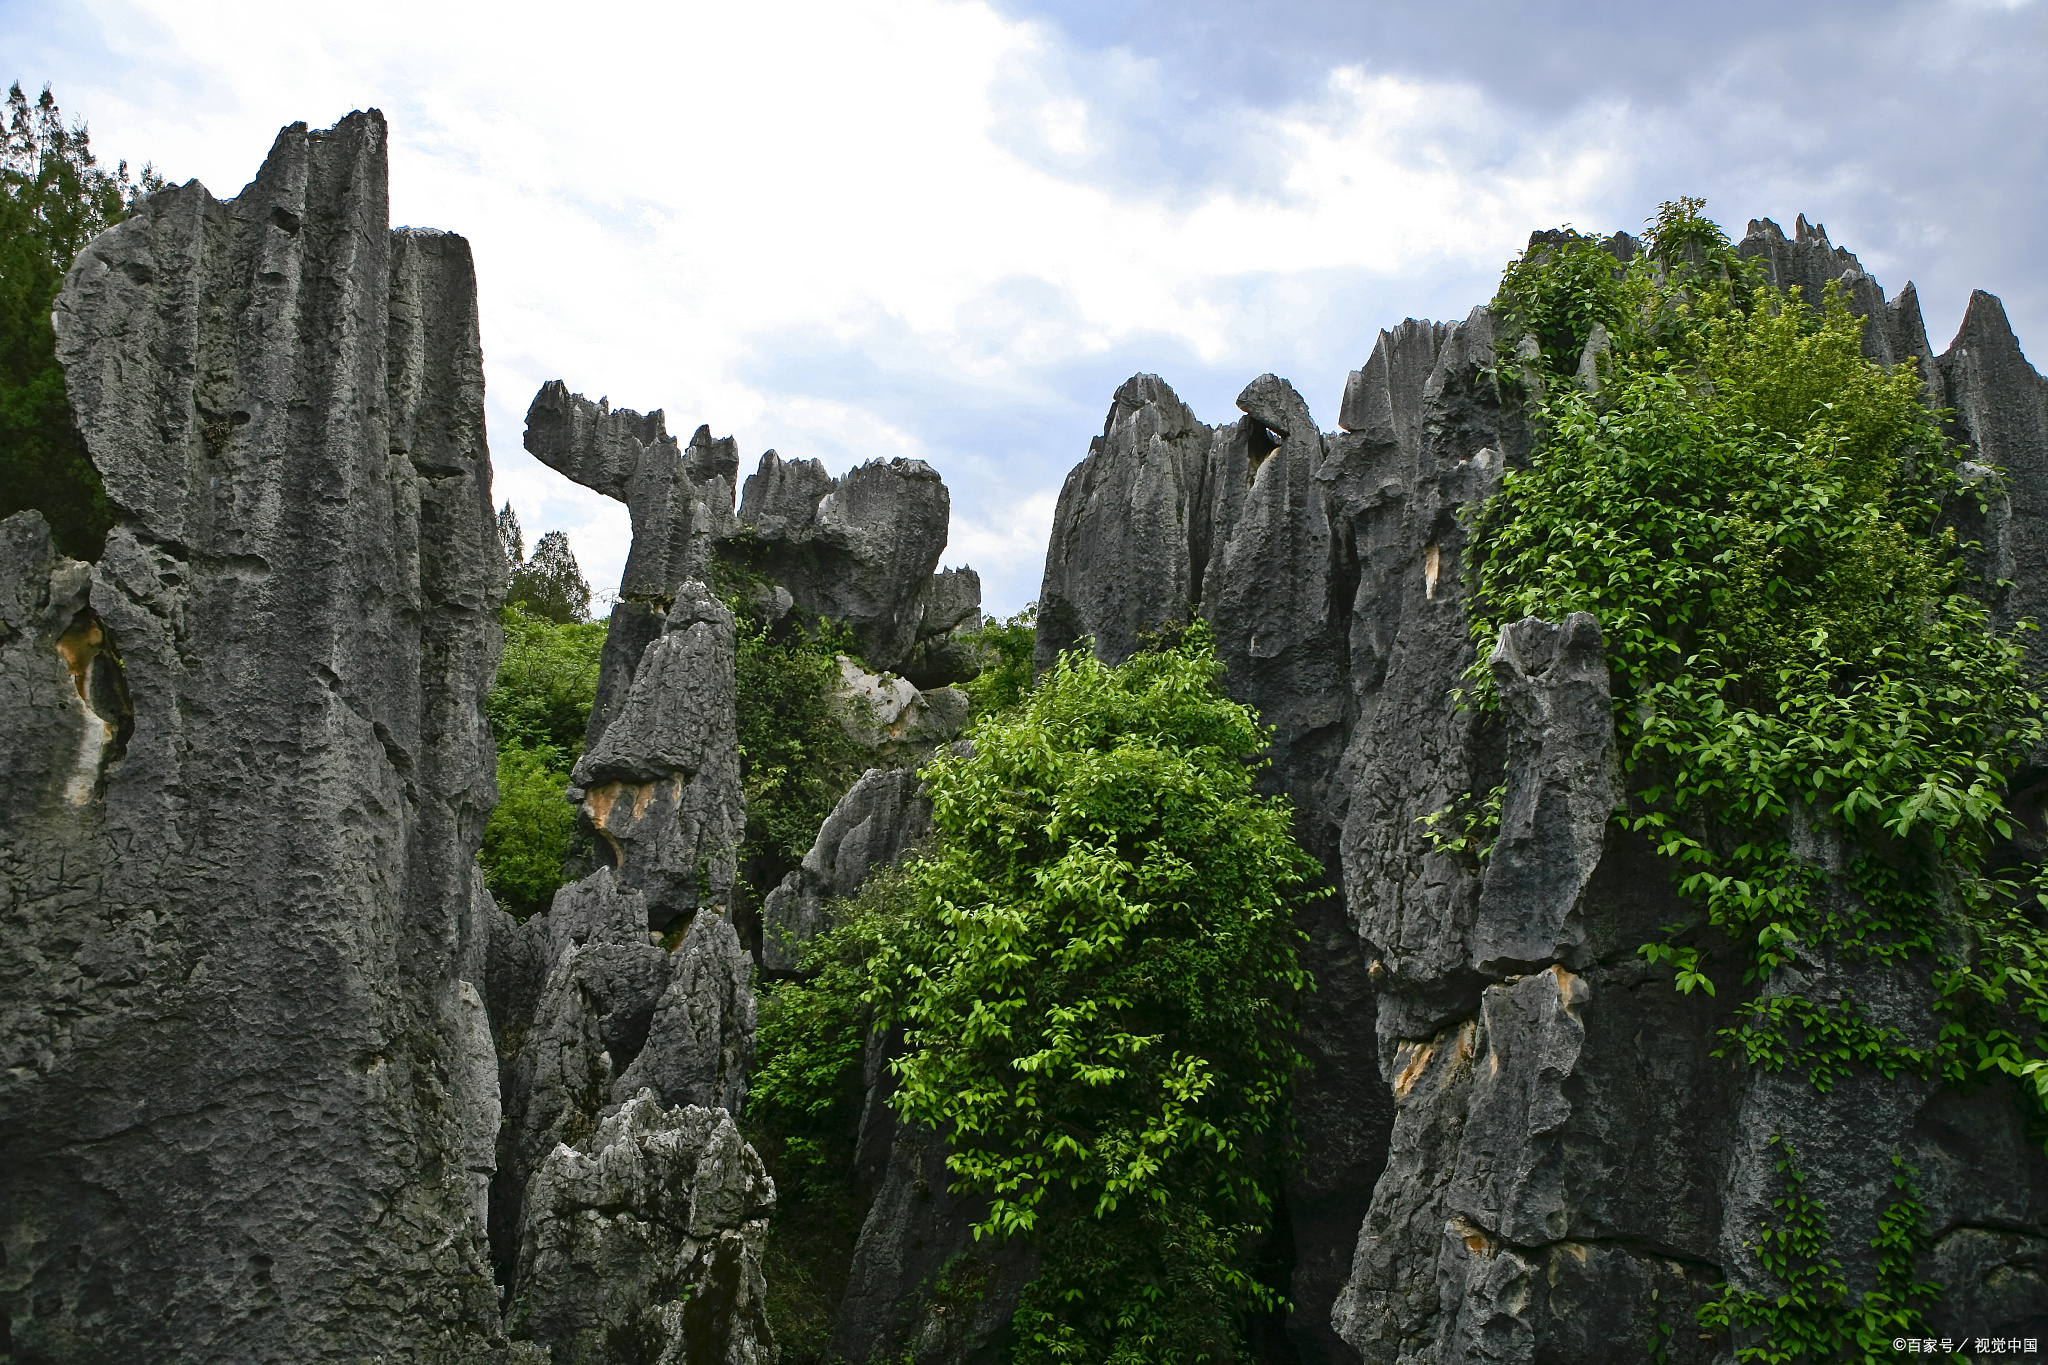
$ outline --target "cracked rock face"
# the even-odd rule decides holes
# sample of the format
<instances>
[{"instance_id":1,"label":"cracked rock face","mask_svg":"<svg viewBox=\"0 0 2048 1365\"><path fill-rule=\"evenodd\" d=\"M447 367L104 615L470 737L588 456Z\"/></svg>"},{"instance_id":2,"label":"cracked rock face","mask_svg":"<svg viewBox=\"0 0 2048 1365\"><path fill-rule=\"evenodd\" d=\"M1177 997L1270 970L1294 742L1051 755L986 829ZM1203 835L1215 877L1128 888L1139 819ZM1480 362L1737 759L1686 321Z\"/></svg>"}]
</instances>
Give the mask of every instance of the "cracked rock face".
<instances>
[{"instance_id":1,"label":"cracked rock face","mask_svg":"<svg viewBox=\"0 0 2048 1365\"><path fill-rule=\"evenodd\" d=\"M862 1136L883 1145L887 1153L858 1241L845 1295L834 1317L832 1351L845 1360L908 1360L920 1365L996 1365L1007 1356L1009 1321L1022 1290L1038 1272L1036 1254L1024 1240L975 1242L970 1230L986 1213L986 1198L956 1195L950 1189L946 1145L933 1133L898 1123L886 1105L887 1082L871 1084L868 1111L873 1132ZM938 1287L943 1277L966 1290L952 1303Z\"/></svg>"},{"instance_id":2,"label":"cracked rock face","mask_svg":"<svg viewBox=\"0 0 2048 1365\"><path fill-rule=\"evenodd\" d=\"M1531 450L1518 404L1494 386L1494 320L1481 308L1459 324L1410 321L1387 332L1345 388L1340 433L1317 434L1292 389L1268 375L1245 389L1238 423L1206 428L1152 375L1130 380L1060 498L1041 600L1040 664L1085 637L1105 659L1122 659L1151 631L1199 612L1215 626L1231 693L1260 707L1277 729L1271 786L1295 800L1298 832L1343 891L1337 923L1304 925L1321 988L1301 1020L1317 1069L1295 1103L1307 1158L1287 1182L1297 1308L1287 1332L1299 1358L1429 1365L1636 1358L1662 1332L1671 1361L1719 1361L1747 1340L1702 1339L1693 1312L1724 1281L1763 1287L1751 1250L1781 1188L1768 1140L1788 1136L1829 1216L1852 1290L1868 1286L1894 1151L1916 1165L1932 1243L1920 1272L1948 1286L1943 1308L2020 1333L2048 1315L2048 1167L2004 1095L1855 1075L1821 1096L1802 1078L1733 1068L1713 1055L1735 1004L1679 994L1635 952L1691 912L1675 897L1668 863L1608 821L1620 783L1600 626L1590 616L1509 625L1489 656L1503 708L1489 719L1452 704L1471 658L1463 569L1467 516ZM2034 540L2048 533L2048 387L2023 358L1995 298L1976 295L1954 346L1933 356L1910 287L1890 301L1848 254L1802 221L1794 239L1760 221L1740 249L1813 297L1836 280L1865 322L1865 352L1885 363L1917 363L1986 493L1986 509L1955 512L1997 621L2042 614L2048 579ZM1927 972L1894 973L1805 951L1761 990L1856 1000L1900 1027L1928 1017ZM1435 843L1423 818L1468 809L1501 788L1502 830L1488 860ZM2048 760L2038 757L2015 785L2022 815L2038 824Z\"/></svg>"},{"instance_id":3,"label":"cracked rock face","mask_svg":"<svg viewBox=\"0 0 2048 1365\"><path fill-rule=\"evenodd\" d=\"M762 965L769 971L788 973L797 971L803 945L829 927L829 906L856 894L871 871L893 865L915 848L930 832L931 806L916 770L904 768L871 769L835 804L801 863L768 896L763 908Z\"/></svg>"},{"instance_id":4,"label":"cracked rock face","mask_svg":"<svg viewBox=\"0 0 2048 1365\"><path fill-rule=\"evenodd\" d=\"M667 1106L645 1089L625 1101L582 1143L554 1146L533 1177L521 1234L522 1275L508 1324L518 1340L547 1344L554 1365L613 1365L624 1360L662 1365L771 1365L776 1356L766 1314L761 1255L775 1196L773 1183L725 1109Z\"/></svg>"},{"instance_id":5,"label":"cracked rock face","mask_svg":"<svg viewBox=\"0 0 2048 1365\"><path fill-rule=\"evenodd\" d=\"M971 703L965 692L952 686L921 690L905 677L869 673L845 655L836 657L840 675L841 724L846 733L882 761L898 765L919 762L938 746L953 740L970 721Z\"/></svg>"},{"instance_id":6,"label":"cracked rock face","mask_svg":"<svg viewBox=\"0 0 2048 1365\"><path fill-rule=\"evenodd\" d=\"M980 653L969 636L982 626L980 577L970 568L949 568L931 576L919 597L916 643L899 666L905 677L920 689L929 690L972 677L980 668Z\"/></svg>"},{"instance_id":7,"label":"cracked rock face","mask_svg":"<svg viewBox=\"0 0 2048 1365\"><path fill-rule=\"evenodd\" d=\"M219 201L197 182L161 192L79 255L54 319L72 407L120 518L95 566L56 559L33 513L0 524L0 724L9 779L0 829L0 1147L0 1308L16 1360L485 1358L499 1334L479 1197L491 1174L498 1094L475 972L482 933L472 860L495 789L481 702L496 666L503 562L493 542L473 273L463 238L388 227L385 123L373 110L319 133L293 124L237 199Z\"/></svg>"},{"instance_id":8,"label":"cracked rock face","mask_svg":"<svg viewBox=\"0 0 2048 1365\"><path fill-rule=\"evenodd\" d=\"M533 1261L548 1215L535 1200L554 1198L539 1182L550 1163L636 1102L738 1112L744 1100L756 1018L751 968L730 918L736 851L744 836L734 693L734 623L728 610L695 579L676 584L670 605L621 603L601 659L600 696L614 703L593 718L591 743L574 771L570 791L608 864L558 892L548 913L516 926L503 916L488 941L491 1008L505 1062L499 1169L491 1194L493 1254L509 1272L512 1301L557 1272ZM545 1317L513 1328L515 1335L574 1351L592 1350L579 1327L548 1328ZM627 1308L638 1322L654 1307Z\"/></svg>"}]
</instances>

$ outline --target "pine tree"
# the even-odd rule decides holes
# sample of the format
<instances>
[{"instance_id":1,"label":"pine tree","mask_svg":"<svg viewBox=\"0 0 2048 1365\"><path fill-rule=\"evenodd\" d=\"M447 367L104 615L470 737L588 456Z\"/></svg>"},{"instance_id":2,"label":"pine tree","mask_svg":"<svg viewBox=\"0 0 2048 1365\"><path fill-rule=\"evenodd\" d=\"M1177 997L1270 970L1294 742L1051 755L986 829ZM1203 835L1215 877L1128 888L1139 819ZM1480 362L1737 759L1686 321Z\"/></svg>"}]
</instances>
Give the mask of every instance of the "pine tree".
<instances>
[{"instance_id":1,"label":"pine tree","mask_svg":"<svg viewBox=\"0 0 2048 1365\"><path fill-rule=\"evenodd\" d=\"M580 623L589 620L590 588L580 572L565 533L552 530L541 537L531 557L513 571L507 604L518 606L533 615L560 624Z\"/></svg>"},{"instance_id":2,"label":"pine tree","mask_svg":"<svg viewBox=\"0 0 2048 1365\"><path fill-rule=\"evenodd\" d=\"M4 151L0 151L0 518L31 507L44 514L62 551L77 557L96 558L114 515L72 420L56 355L50 314L67 269L84 245L166 182L147 164L138 183L131 180L125 160L112 173L98 167L84 123L66 125L48 85L32 106L18 82L9 89Z\"/></svg>"},{"instance_id":3,"label":"pine tree","mask_svg":"<svg viewBox=\"0 0 2048 1365\"><path fill-rule=\"evenodd\" d=\"M522 530L511 503L507 500L497 515L497 532L501 548L506 558L508 573L516 573L522 566L524 559L524 544Z\"/></svg>"}]
</instances>

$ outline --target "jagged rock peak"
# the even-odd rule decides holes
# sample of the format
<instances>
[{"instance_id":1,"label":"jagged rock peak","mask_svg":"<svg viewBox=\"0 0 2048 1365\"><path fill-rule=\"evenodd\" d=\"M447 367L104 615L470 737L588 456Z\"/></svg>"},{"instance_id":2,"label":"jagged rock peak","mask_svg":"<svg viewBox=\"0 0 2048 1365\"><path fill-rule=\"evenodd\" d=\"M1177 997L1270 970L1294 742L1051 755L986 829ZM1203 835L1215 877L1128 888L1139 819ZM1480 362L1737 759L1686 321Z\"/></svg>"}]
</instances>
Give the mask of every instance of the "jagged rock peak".
<instances>
[{"instance_id":1,"label":"jagged rock peak","mask_svg":"<svg viewBox=\"0 0 2048 1365\"><path fill-rule=\"evenodd\" d=\"M8 1248L0 1314L16 1357L66 1360L436 1358L481 1361L503 1346L479 1203L498 1123L495 1066L480 1000L484 932L472 861L495 790L483 699L497 662L503 569L492 516L473 267L462 237L388 226L385 121L371 109L323 131L285 127L249 186L223 202L196 181L157 193L79 253L52 318L72 410L119 517L96 566L54 559L32 514L5 523L0 705L9 779L0 843L8 912L1 926L0 1074L0 1232Z\"/></svg>"},{"instance_id":2,"label":"jagged rock peak","mask_svg":"<svg viewBox=\"0 0 2048 1365\"><path fill-rule=\"evenodd\" d=\"M660 634L640 652L622 702L574 768L570 793L625 884L646 897L649 928L663 929L674 919L707 904L727 914L736 874L735 857L745 829L745 803L740 791L734 663L736 636L733 615L700 581L680 583Z\"/></svg>"},{"instance_id":3,"label":"jagged rock peak","mask_svg":"<svg viewBox=\"0 0 2048 1365\"><path fill-rule=\"evenodd\" d=\"M816 460L784 460L771 449L745 484L738 521L746 541L734 553L790 592L799 613L849 624L866 663L885 670L901 668L919 640L922 602L947 540L951 498L939 474L921 459L870 460L834 480Z\"/></svg>"},{"instance_id":4,"label":"jagged rock peak","mask_svg":"<svg viewBox=\"0 0 2048 1365\"><path fill-rule=\"evenodd\" d=\"M762 1255L776 1191L760 1160L724 1109L665 1108L652 1091L642 1090L605 1118L591 1135L575 1146L557 1145L535 1174L521 1236L522 1281L507 1323L515 1341L547 1347L554 1361L588 1361L637 1360L714 1365L769 1365L776 1353L766 1311Z\"/></svg>"},{"instance_id":5,"label":"jagged rock peak","mask_svg":"<svg viewBox=\"0 0 2048 1365\"><path fill-rule=\"evenodd\" d=\"M1948 434L1960 444L1984 480L1985 507L1964 506L1957 521L1960 538L1977 544L1969 560L1997 621L2004 628L2022 620L2048 621L2048 575L2038 570L2048 559L2048 382L2027 360L1998 297L1976 290L1950 347L1927 368L1935 402L1953 413ZM2036 630L2022 637L2032 670L2048 674L2048 641ZM2014 786L2023 789L2036 772L2048 772L2048 752L2037 755Z\"/></svg>"},{"instance_id":6,"label":"jagged rock peak","mask_svg":"<svg viewBox=\"0 0 2048 1365\"><path fill-rule=\"evenodd\" d=\"M1059 495L1039 598L1035 667L1041 671L1084 638L1092 638L1097 656L1118 661L1136 650L1144 633L1187 618L1197 601L1209 546L1208 465L1216 431L1198 420L1167 383L1155 375L1139 373L1117 388L1100 434L1090 442L1088 457L1067 476Z\"/></svg>"},{"instance_id":7,"label":"jagged rock peak","mask_svg":"<svg viewBox=\"0 0 2048 1365\"><path fill-rule=\"evenodd\" d=\"M1910 283L1888 304L1880 283L1863 268L1856 255L1831 243L1823 226L1810 225L1802 213L1796 220L1794 236L1789 240L1777 223L1767 218L1749 221L1747 233L1737 246L1739 256L1764 259L1770 282L1779 288L1798 288L1806 303L1819 305L1829 284L1839 284L1853 313L1865 320L1863 343L1865 354L1885 364L1916 362L1924 377L1931 373L1932 352L1926 338L1916 294Z\"/></svg>"},{"instance_id":8,"label":"jagged rock peak","mask_svg":"<svg viewBox=\"0 0 2048 1365\"><path fill-rule=\"evenodd\" d=\"M685 579L712 577L715 563L751 579L777 618L791 611L848 625L868 666L917 672L920 684L941 685L971 672L975 661L948 639L979 624L979 578L962 569L940 583L933 576L947 540L950 498L941 477L923 460L872 460L834 479L816 459L785 459L771 448L745 482L734 510L739 463L736 443L700 426L685 450L667 434L661 410L645 415L574 395L558 380L541 387L527 412L526 449L580 484L627 503L633 519L633 543L619 595L629 601L665 602Z\"/></svg>"},{"instance_id":9,"label":"jagged rock peak","mask_svg":"<svg viewBox=\"0 0 2048 1365\"><path fill-rule=\"evenodd\" d=\"M720 540L733 532L734 479L738 468L737 447L731 438L713 439L707 427L699 427L685 454L667 431L661 409L644 415L570 393L561 381L548 381L537 393L526 416L525 448L544 463L586 487L627 504L634 534L619 592L626 599L667 599L684 580L704 577Z\"/></svg>"},{"instance_id":10,"label":"jagged rock peak","mask_svg":"<svg viewBox=\"0 0 2048 1365\"><path fill-rule=\"evenodd\" d=\"M565 1148L645 1091L654 1103L738 1110L744 1100L756 1018L750 962L730 918L746 815L739 770L732 614L701 581L685 580L668 603L625 602L615 609L601 666L599 711L569 791L605 865L557 892L549 912L518 926L499 914L489 941L490 1010L508 1050L498 1178L493 1186L491 1232L497 1259L514 1267L510 1290L516 1302L530 1290L581 1324L578 1308L550 1249L577 1242L575 1233L548 1231L547 1220L562 1213L543 1177ZM633 1256L660 1257L668 1252L632 1233Z\"/></svg>"}]
</instances>

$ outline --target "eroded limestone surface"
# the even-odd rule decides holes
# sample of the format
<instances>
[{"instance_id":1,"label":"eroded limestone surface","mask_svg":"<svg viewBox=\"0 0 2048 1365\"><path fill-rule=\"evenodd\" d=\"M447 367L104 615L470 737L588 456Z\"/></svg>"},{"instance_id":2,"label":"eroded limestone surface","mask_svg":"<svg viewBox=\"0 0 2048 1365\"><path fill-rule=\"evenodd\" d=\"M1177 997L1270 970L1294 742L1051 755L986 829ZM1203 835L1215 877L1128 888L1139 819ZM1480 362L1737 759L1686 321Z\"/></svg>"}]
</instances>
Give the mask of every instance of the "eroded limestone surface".
<instances>
[{"instance_id":1,"label":"eroded limestone surface","mask_svg":"<svg viewBox=\"0 0 2048 1365\"><path fill-rule=\"evenodd\" d=\"M160 193L82 252L57 303L57 334L75 414L120 517L98 565L60 559L35 513L0 522L0 984L0 1145L0 1339L16 1361L388 1360L622 1359L767 1361L758 1254L772 1189L734 1127L754 1027L749 965L728 918L734 852L741 835L729 613L685 575L710 514L687 502L648 525L647 573L668 589L614 649L577 796L613 863L564 891L554 914L517 926L492 903L474 858L496 792L483 702L497 663L505 565L494 536L473 273L463 238L387 225L384 121L373 110L322 132L285 128L253 184L224 203L196 183ZM706 437L681 460L694 485L722 486L729 521L736 462Z\"/></svg>"},{"instance_id":2,"label":"eroded limestone surface","mask_svg":"<svg viewBox=\"0 0 2048 1365\"><path fill-rule=\"evenodd\" d=\"M601 685L617 699L572 775L569 793L596 840L602 866L557 892L549 911L518 925L498 911L488 951L491 1008L503 1057L504 1112L492 1198L491 1237L506 1284L513 1339L549 1345L560 1359L597 1359L607 1332L645 1333L665 1351L682 1352L685 1328L705 1310L681 1308L700 1248L666 1248L668 1219L642 1212L634 1230L600 1236L551 1228L550 1220L590 1217L563 1191L572 1149L601 1164L624 1160L617 1123L671 1123L674 1113L716 1112L727 1127L744 1102L756 1015L749 960L732 923L736 852L744 836L735 709L733 618L699 580L675 584L673 598L628 618L648 639L623 681L624 652L607 648ZM747 1290L742 1321L720 1318L736 1362L769 1349L756 1290ZM759 1279L760 1227L743 1236L735 1223L714 1259L750 1285ZM773 1192L763 1192L748 1219L765 1218Z\"/></svg>"},{"instance_id":3,"label":"eroded limestone surface","mask_svg":"<svg viewBox=\"0 0 2048 1365\"><path fill-rule=\"evenodd\" d=\"M725 1108L669 1107L645 1089L624 1102L577 1146L556 1145L534 1175L521 1231L521 1284L509 1321L515 1337L549 1343L553 1365L608 1365L629 1360L661 1365L771 1365L775 1358L760 1261L775 1188Z\"/></svg>"},{"instance_id":4,"label":"eroded limestone surface","mask_svg":"<svg viewBox=\"0 0 2048 1365\"><path fill-rule=\"evenodd\" d=\"M54 319L73 410L119 517L97 565L57 560L34 513L0 527L0 725L9 777L0 832L0 1149L0 1308L16 1360L483 1360L501 1340L479 1196L493 1165L497 1071L479 1006L482 965L472 857L495 792L482 703L497 661L503 568L493 540L472 268L463 238L388 227L385 122L373 110L323 131L286 127L251 185L224 202L196 182L163 191L83 250L67 277Z\"/></svg>"}]
</instances>

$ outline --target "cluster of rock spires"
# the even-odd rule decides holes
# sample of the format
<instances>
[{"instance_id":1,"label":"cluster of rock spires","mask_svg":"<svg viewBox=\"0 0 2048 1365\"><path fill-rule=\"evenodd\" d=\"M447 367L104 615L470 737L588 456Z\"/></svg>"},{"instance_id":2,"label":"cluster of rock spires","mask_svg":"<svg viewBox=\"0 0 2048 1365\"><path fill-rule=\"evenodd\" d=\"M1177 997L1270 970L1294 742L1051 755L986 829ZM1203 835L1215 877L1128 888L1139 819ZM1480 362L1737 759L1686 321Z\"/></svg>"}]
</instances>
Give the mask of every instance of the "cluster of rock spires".
<instances>
[{"instance_id":1,"label":"cluster of rock spires","mask_svg":"<svg viewBox=\"0 0 2048 1365\"><path fill-rule=\"evenodd\" d=\"M1945 1288L1940 1318L1982 1336L2040 1334L2048 1322L2048 1163L2004 1094L1861 1073L1821 1095L1800 1075L1740 1071L1712 1055L1735 1006L1673 991L1635 953L1684 914L1652 849L1611 822L1620 775L1600 625L1589 615L1506 627L1488 659L1504 705L1496 722L1453 704L1471 650L1463 562L1466 516L1530 450L1530 428L1493 376L1495 322L1484 306L1454 325L1411 321L1381 335L1366 365L1348 378L1337 433L1320 433L1290 385L1266 375L1243 390L1235 424L1203 426L1158 378L1141 374L1119 389L1102 433L1061 491L1039 606L1039 661L1087 637L1105 659L1128 655L1142 632L1195 611L1215 625L1231 691L1275 724L1273 785L1294 799L1301 833L1340 889L1348 932L1318 930L1313 965L1325 989L1304 1021L1319 1065L1297 1107L1306 1156L1289 1190L1295 1263L1290 1334L1302 1359L1430 1364L1644 1359L1657 1332L1671 1361L1729 1361L1736 1343L1697 1332L1694 1311L1723 1279L1748 1290L1771 1287L1753 1252L1782 1188L1769 1139L1791 1139L1831 1225L1852 1293L1875 1283L1873 1235L1892 1194L1893 1153L1918 1166L1933 1244L1919 1269ZM1915 360L1990 494L1981 526L1985 588L2000 626L2048 610L2048 382L2027 364L1996 298L1977 293L1949 350L1931 353L1911 285L1890 303L1853 257L1801 219L1790 240L1773 222L1753 222L1738 249L1814 299L1836 279L1865 321L1865 351L1884 363ZM1880 977L1805 952L1762 989L1859 1002L1924 1045L1933 989L1926 978ZM1484 868L1429 841L1423 817L1505 783L1501 836ZM2015 781L2016 805L2035 821L2048 765L2036 762Z\"/></svg>"},{"instance_id":2,"label":"cluster of rock spires","mask_svg":"<svg viewBox=\"0 0 2048 1365\"><path fill-rule=\"evenodd\" d=\"M869 466L835 482L814 463L766 457L736 516L734 445L703 433L681 453L660 423L543 389L528 444L578 479L628 502L638 533L574 790L601 864L523 926L493 905L474 859L496 792L484 698L497 668L505 568L494 539L474 274L463 238L388 226L385 123L373 110L322 132L285 128L255 181L224 203L196 182L161 193L79 256L57 305L59 344L81 430L121 517L97 565L62 559L33 512L0 524L0 725L6 1069L0 1081L0 1356L17 1362L172 1359L769 1361L760 1256L774 1185L735 1127L753 1041L752 963L733 926L734 855L744 831L733 693L734 620L701 579L722 545L778 604L848 622L872 658L940 672L979 612L972 572L933 573L947 528L945 486L916 461ZM928 748L959 729L963 698L855 672L848 685L905 692L877 745Z\"/></svg>"},{"instance_id":3,"label":"cluster of rock spires","mask_svg":"<svg viewBox=\"0 0 2048 1365\"><path fill-rule=\"evenodd\" d=\"M761 1259L775 1188L737 1128L753 1045L755 972L788 973L837 900L925 835L916 760L959 732L980 594L971 570L936 571L948 522L945 485L919 461L874 462L840 478L769 452L741 488L736 443L545 385L528 412L527 448L570 478L628 504L635 534L574 786L594 866L523 925L494 906L473 860L495 792L483 702L497 663L504 568L493 530L473 274L462 238L387 225L384 122L373 110L322 132L285 128L255 182L224 203L196 183L160 193L80 255L57 306L58 342L79 424L121 517L96 565L61 559L34 513L0 522L0 1020L0 1361L239 1359L755 1363L774 1359ZM1470 649L1462 561L1467 513L1530 448L1528 425L1492 377L1494 322L1483 307L1458 324L1404 322L1349 379L1335 434L1273 375L1245 388L1240 421L1208 427L1153 375L1129 380L1060 498L1040 603L1040 663L1085 640L1112 661L1194 611L1214 624L1231 691L1276 726L1271 777L1339 893L1310 914L1304 1036L1315 1068L1295 1102L1305 1154L1286 1184L1277 1234L1294 1306L1258 1349L1273 1360L1431 1364L1638 1359L1662 1328L1670 1361L1732 1360L1692 1319L1714 1283L1762 1284L1750 1245L1778 1190L1767 1138L1795 1139L1854 1289L1875 1274L1867 1242L1899 1152L1919 1166L1946 1318L1986 1334L2038 1329L2048 1314L2048 1167L2002 1096L1858 1076L1817 1097L1800 1078L1736 1072L1710 1055L1731 1007L1654 982L1634 951L1680 912L1650 851L1609 822L1619 779L1602 637L1591 616L1509 626L1489 657L1505 705L1488 721L1452 704ZM1794 237L1757 222L1742 245L1789 285L1844 281L1878 360L1917 360L1991 494L1977 534L2000 622L2048 615L2048 396L1990 295L1975 295L1955 344L1933 356L1909 286L1895 301L1803 219ZM736 858L744 833L734 696L734 583L770 618L793 612L846 624L877 674L845 669L876 758L745 933ZM881 1038L871 1039L857 1160L871 1200L834 1334L846 1360L989 1361L1032 1262L1022 1247L994 1256L977 1306L941 1314L922 1297L973 1223L932 1138L894 1123ZM1502 837L1484 869L1431 847L1420 817L1504 782ZM1855 980L1840 964L1802 959L1766 990L1856 990L1878 1017L1925 1017L1925 982ZM2021 808L2035 817L2047 761L2023 774Z\"/></svg>"}]
</instances>

